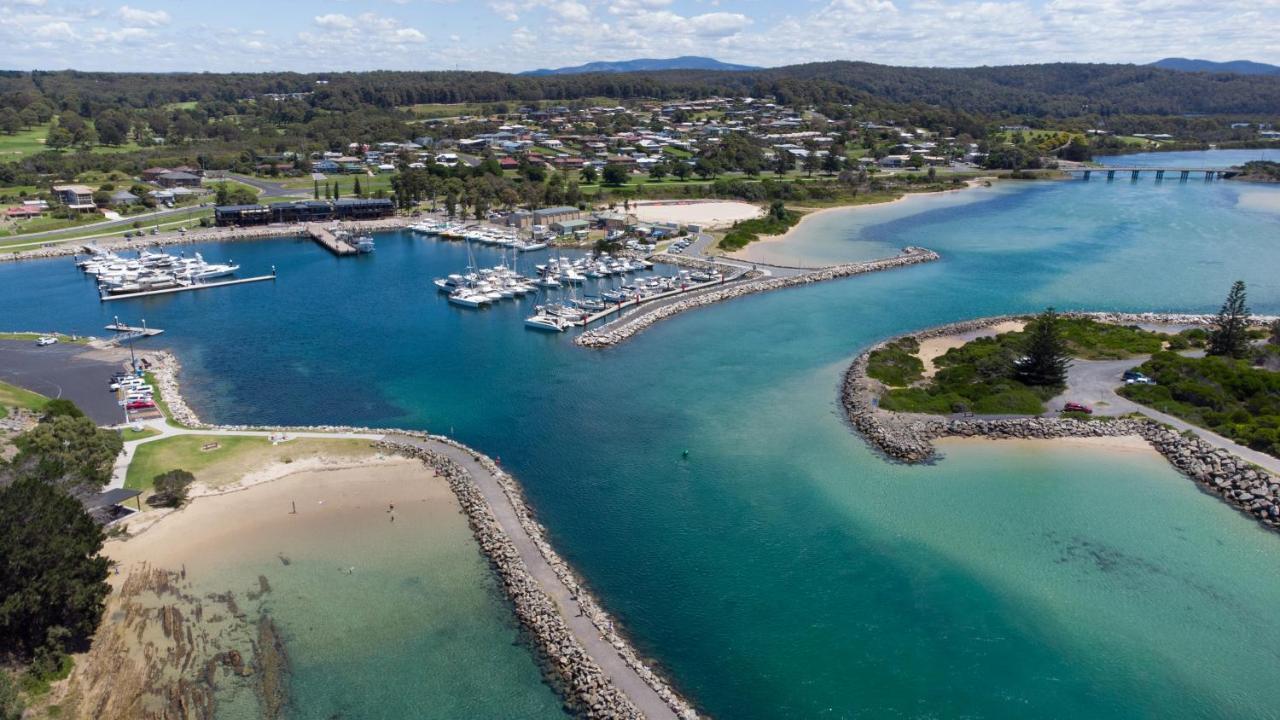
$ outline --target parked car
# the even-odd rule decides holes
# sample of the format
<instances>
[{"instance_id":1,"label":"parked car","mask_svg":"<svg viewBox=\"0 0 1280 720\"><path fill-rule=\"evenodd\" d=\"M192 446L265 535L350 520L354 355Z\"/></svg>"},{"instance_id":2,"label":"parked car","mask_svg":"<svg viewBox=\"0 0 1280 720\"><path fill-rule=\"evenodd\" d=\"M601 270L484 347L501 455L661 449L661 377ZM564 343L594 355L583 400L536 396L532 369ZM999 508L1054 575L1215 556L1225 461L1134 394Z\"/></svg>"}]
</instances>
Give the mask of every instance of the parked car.
<instances>
[{"instance_id":1,"label":"parked car","mask_svg":"<svg viewBox=\"0 0 1280 720\"><path fill-rule=\"evenodd\" d=\"M55 344L59 341L56 337L52 336L40 336L36 342L38 346L46 346Z\"/></svg>"},{"instance_id":2,"label":"parked car","mask_svg":"<svg viewBox=\"0 0 1280 720\"><path fill-rule=\"evenodd\" d=\"M1092 414L1092 409L1085 405L1074 402L1068 402L1063 407L1062 412L1075 412L1087 414Z\"/></svg>"},{"instance_id":3,"label":"parked car","mask_svg":"<svg viewBox=\"0 0 1280 720\"><path fill-rule=\"evenodd\" d=\"M149 409L155 407L155 403L150 400L135 400L127 403L126 408L130 410Z\"/></svg>"}]
</instances>

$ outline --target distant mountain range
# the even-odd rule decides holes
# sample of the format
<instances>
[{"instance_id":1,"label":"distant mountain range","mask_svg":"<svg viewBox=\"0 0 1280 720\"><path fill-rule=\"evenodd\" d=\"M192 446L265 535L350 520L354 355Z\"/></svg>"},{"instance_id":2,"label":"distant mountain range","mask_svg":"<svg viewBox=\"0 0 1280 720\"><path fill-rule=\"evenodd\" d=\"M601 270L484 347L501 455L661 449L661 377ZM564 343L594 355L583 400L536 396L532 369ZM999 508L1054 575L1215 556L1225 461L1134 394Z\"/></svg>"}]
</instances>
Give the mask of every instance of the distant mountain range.
<instances>
[{"instance_id":1,"label":"distant mountain range","mask_svg":"<svg viewBox=\"0 0 1280 720\"><path fill-rule=\"evenodd\" d=\"M1232 73L1248 75L1280 75L1280 66L1243 60L1220 62L1196 59L1178 58L1166 58L1150 64L1165 69L1188 72Z\"/></svg>"},{"instance_id":2,"label":"distant mountain range","mask_svg":"<svg viewBox=\"0 0 1280 720\"><path fill-rule=\"evenodd\" d=\"M759 67L726 63L708 57L692 56L682 56L677 58L663 59L644 58L621 61L598 61L576 66L551 69L538 69L519 73L528 76L565 75L593 73L621 73L672 70L696 70L741 71L759 70Z\"/></svg>"}]
</instances>

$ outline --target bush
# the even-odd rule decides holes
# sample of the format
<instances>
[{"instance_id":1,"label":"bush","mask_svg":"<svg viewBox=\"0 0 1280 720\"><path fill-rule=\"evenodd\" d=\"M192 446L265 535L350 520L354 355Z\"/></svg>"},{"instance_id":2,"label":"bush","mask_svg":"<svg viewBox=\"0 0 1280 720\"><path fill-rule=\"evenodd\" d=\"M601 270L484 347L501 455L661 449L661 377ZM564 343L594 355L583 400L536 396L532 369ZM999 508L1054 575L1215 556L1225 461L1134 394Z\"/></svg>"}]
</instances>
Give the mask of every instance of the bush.
<instances>
[{"instance_id":1,"label":"bush","mask_svg":"<svg viewBox=\"0 0 1280 720\"><path fill-rule=\"evenodd\" d=\"M924 364L917 355L920 346L916 338L908 337L898 340L872 352L868 358L867 375L893 387L904 387L923 378Z\"/></svg>"},{"instance_id":2,"label":"bush","mask_svg":"<svg viewBox=\"0 0 1280 720\"><path fill-rule=\"evenodd\" d=\"M1280 457L1280 437L1276 434L1280 426L1280 374L1252 367L1245 361L1220 357L1188 358L1172 352L1160 352L1138 368L1157 382L1156 386L1142 385L1125 386L1119 391L1125 397L1218 433L1256 450Z\"/></svg>"},{"instance_id":3,"label":"bush","mask_svg":"<svg viewBox=\"0 0 1280 720\"><path fill-rule=\"evenodd\" d=\"M154 494L147 499L148 504L158 507L180 507L186 502L188 486L196 479L190 472L180 469L175 469L156 476L153 481L154 489Z\"/></svg>"},{"instance_id":4,"label":"bush","mask_svg":"<svg viewBox=\"0 0 1280 720\"><path fill-rule=\"evenodd\" d=\"M9 673L5 669L0 669L0 720L20 720L24 713L25 707L18 693L17 687Z\"/></svg>"},{"instance_id":5,"label":"bush","mask_svg":"<svg viewBox=\"0 0 1280 720\"><path fill-rule=\"evenodd\" d=\"M781 217L777 214L773 213L761 218L737 222L719 243L722 248L734 250L744 247L749 243L758 239L760 235L777 235L782 234L801 220L801 214L784 208L780 212Z\"/></svg>"},{"instance_id":6,"label":"bush","mask_svg":"<svg viewBox=\"0 0 1280 720\"><path fill-rule=\"evenodd\" d=\"M58 417L62 417L79 418L84 417L84 413L70 400L63 398L56 398L48 401L44 407L44 414L41 419L41 422L46 422Z\"/></svg>"}]
</instances>

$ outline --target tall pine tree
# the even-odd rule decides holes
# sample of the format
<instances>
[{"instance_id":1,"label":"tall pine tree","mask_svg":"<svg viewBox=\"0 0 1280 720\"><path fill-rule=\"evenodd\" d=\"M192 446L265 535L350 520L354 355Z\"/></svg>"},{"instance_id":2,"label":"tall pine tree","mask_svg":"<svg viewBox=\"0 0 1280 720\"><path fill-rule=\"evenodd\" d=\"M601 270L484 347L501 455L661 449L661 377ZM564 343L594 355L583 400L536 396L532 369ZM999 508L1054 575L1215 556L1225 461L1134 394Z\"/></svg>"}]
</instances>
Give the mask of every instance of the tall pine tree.
<instances>
[{"instance_id":1,"label":"tall pine tree","mask_svg":"<svg viewBox=\"0 0 1280 720\"><path fill-rule=\"evenodd\" d=\"M1214 322L1214 328L1211 332L1207 354L1236 358L1243 358L1249 353L1249 340L1247 336L1247 324L1250 312L1246 305L1246 290L1244 282L1238 280L1233 285Z\"/></svg>"},{"instance_id":2,"label":"tall pine tree","mask_svg":"<svg viewBox=\"0 0 1280 720\"><path fill-rule=\"evenodd\" d=\"M1066 345L1060 333L1057 314L1051 306L1037 317L1028 327L1029 336L1025 350L1026 356L1015 365L1015 379L1029 386L1051 387L1065 385L1070 359Z\"/></svg>"},{"instance_id":3,"label":"tall pine tree","mask_svg":"<svg viewBox=\"0 0 1280 720\"><path fill-rule=\"evenodd\" d=\"M362 197L362 195L360 179L358 177L354 179L353 196L355 197Z\"/></svg>"}]
</instances>

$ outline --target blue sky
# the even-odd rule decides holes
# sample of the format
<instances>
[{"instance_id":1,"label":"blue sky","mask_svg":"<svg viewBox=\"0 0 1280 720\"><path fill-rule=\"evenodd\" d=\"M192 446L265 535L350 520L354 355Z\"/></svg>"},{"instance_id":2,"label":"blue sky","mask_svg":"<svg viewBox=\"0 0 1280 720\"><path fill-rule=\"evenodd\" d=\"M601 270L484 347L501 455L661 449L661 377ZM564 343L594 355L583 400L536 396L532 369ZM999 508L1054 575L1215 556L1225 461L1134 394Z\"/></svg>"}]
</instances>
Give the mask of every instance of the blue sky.
<instances>
[{"instance_id":1,"label":"blue sky","mask_svg":"<svg viewBox=\"0 0 1280 720\"><path fill-rule=\"evenodd\" d=\"M513 71L599 60L698 54L738 63L772 66L820 60L851 59L903 65L962 66L1060 61L1147 62L1170 55L1280 63L1280 0L309 0L221 0L214 2L131 0L127 3L86 0L0 0L0 68L162 71L212 71L416 69L475 69Z\"/></svg>"}]
</instances>

